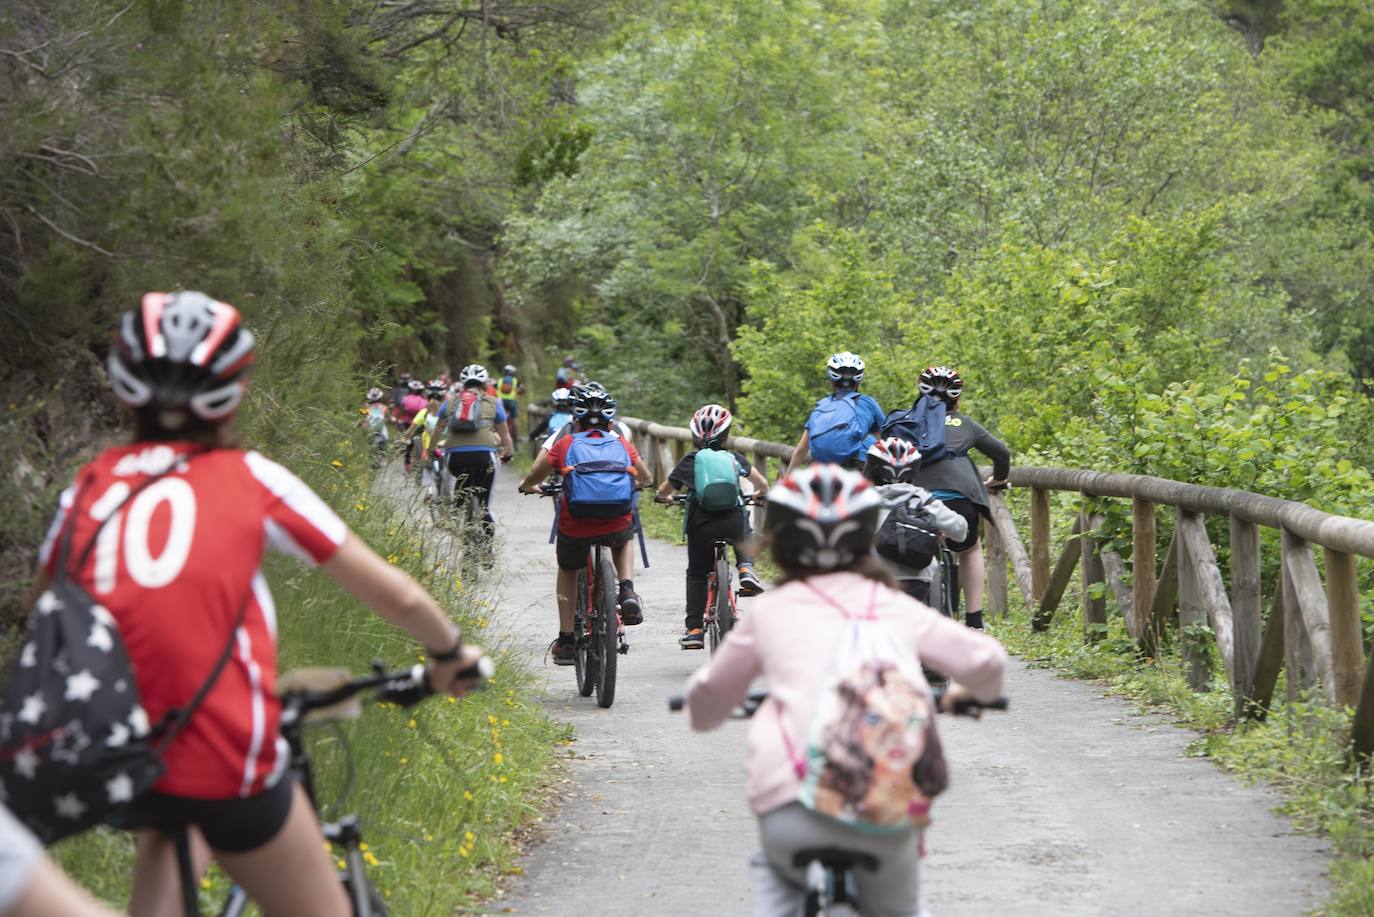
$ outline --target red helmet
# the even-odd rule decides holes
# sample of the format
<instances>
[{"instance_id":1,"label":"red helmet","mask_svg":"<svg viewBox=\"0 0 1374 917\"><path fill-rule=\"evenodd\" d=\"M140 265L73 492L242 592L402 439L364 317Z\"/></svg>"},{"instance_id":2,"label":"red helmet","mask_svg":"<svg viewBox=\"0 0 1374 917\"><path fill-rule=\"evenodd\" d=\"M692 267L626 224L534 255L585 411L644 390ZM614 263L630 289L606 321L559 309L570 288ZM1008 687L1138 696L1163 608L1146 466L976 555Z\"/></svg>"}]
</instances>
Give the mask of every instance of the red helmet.
<instances>
[{"instance_id":1,"label":"red helmet","mask_svg":"<svg viewBox=\"0 0 1374 917\"><path fill-rule=\"evenodd\" d=\"M733 420L731 412L723 406L716 404L708 404L695 412L690 424L690 429L694 444L699 448L705 448L724 441Z\"/></svg>"},{"instance_id":2,"label":"red helmet","mask_svg":"<svg viewBox=\"0 0 1374 917\"><path fill-rule=\"evenodd\" d=\"M240 314L233 306L195 291L153 292L143 295L139 311L125 312L106 364L117 397L134 408L153 407L163 411L187 411L199 419L213 423L227 419L239 405L256 355L254 337L242 324Z\"/></svg>"},{"instance_id":3,"label":"red helmet","mask_svg":"<svg viewBox=\"0 0 1374 917\"><path fill-rule=\"evenodd\" d=\"M881 500L876 488L860 475L832 464L821 464L808 467L785 477L769 491L766 526L772 537L775 556L785 565L824 571L848 566L870 551L877 526Z\"/></svg>"},{"instance_id":4,"label":"red helmet","mask_svg":"<svg viewBox=\"0 0 1374 917\"><path fill-rule=\"evenodd\" d=\"M896 436L877 441L870 449L867 454L864 470L865 477L879 485L897 482L911 482L920 466L921 456L915 445Z\"/></svg>"}]
</instances>

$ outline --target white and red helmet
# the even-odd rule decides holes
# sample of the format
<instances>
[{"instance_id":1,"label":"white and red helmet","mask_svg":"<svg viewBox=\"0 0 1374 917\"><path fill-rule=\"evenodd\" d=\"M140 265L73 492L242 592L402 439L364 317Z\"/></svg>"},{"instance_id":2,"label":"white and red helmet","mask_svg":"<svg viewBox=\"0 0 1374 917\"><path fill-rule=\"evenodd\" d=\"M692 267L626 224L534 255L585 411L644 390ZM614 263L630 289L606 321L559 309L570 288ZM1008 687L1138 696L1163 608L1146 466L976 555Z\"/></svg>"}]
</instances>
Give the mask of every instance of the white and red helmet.
<instances>
[{"instance_id":1,"label":"white and red helmet","mask_svg":"<svg viewBox=\"0 0 1374 917\"><path fill-rule=\"evenodd\" d=\"M231 305L194 291L144 293L138 310L124 313L106 365L116 395L126 404L137 409L152 408L162 412L186 412L203 421L217 424L232 415L241 401L255 357L255 337L243 326L239 312Z\"/></svg>"},{"instance_id":2,"label":"white and red helmet","mask_svg":"<svg viewBox=\"0 0 1374 917\"><path fill-rule=\"evenodd\" d=\"M732 413L723 406L716 404L708 404L695 411L690 424L690 431L695 445L699 448L705 448L723 442L733 421Z\"/></svg>"},{"instance_id":3,"label":"white and red helmet","mask_svg":"<svg viewBox=\"0 0 1374 917\"><path fill-rule=\"evenodd\" d=\"M861 475L832 464L820 464L805 468L785 477L770 489L765 523L772 538L774 556L782 566L822 571L848 567L870 551L876 530L882 501L877 489Z\"/></svg>"},{"instance_id":4,"label":"white and red helmet","mask_svg":"<svg viewBox=\"0 0 1374 917\"><path fill-rule=\"evenodd\" d=\"M867 453L864 470L865 477L879 485L897 482L910 482L919 468L921 461L921 455L916 446L910 442L896 437L890 437L874 443Z\"/></svg>"}]
</instances>

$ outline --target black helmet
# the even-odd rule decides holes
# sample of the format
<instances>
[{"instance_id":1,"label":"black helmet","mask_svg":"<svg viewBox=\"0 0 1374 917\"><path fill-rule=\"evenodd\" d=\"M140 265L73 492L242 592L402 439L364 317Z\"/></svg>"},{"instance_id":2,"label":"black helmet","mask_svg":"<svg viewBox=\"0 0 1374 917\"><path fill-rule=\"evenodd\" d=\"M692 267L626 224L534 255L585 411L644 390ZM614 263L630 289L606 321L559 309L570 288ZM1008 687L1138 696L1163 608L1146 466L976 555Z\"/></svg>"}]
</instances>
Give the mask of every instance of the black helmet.
<instances>
[{"instance_id":1,"label":"black helmet","mask_svg":"<svg viewBox=\"0 0 1374 917\"><path fill-rule=\"evenodd\" d=\"M949 403L959 398L963 388L963 381L957 370L944 366L931 366L921 373L918 382L918 390L923 395L934 395Z\"/></svg>"},{"instance_id":2,"label":"black helmet","mask_svg":"<svg viewBox=\"0 0 1374 917\"><path fill-rule=\"evenodd\" d=\"M591 427L609 427L616 417L617 401L602 389L594 389L589 386L581 386L574 390L572 412L575 420L581 425Z\"/></svg>"},{"instance_id":3,"label":"black helmet","mask_svg":"<svg viewBox=\"0 0 1374 917\"><path fill-rule=\"evenodd\" d=\"M847 567L871 550L882 501L875 487L860 475L832 464L821 464L808 467L785 477L769 490L766 526L772 537L774 556L782 566L823 571Z\"/></svg>"},{"instance_id":4,"label":"black helmet","mask_svg":"<svg viewBox=\"0 0 1374 917\"><path fill-rule=\"evenodd\" d=\"M143 295L139 311L125 312L106 364L114 390L120 400L134 408L151 408L166 413L186 412L202 421L217 423L227 419L239 405L255 358L255 338L242 324L239 312L232 306L196 291L180 291L171 293L153 292Z\"/></svg>"}]
</instances>

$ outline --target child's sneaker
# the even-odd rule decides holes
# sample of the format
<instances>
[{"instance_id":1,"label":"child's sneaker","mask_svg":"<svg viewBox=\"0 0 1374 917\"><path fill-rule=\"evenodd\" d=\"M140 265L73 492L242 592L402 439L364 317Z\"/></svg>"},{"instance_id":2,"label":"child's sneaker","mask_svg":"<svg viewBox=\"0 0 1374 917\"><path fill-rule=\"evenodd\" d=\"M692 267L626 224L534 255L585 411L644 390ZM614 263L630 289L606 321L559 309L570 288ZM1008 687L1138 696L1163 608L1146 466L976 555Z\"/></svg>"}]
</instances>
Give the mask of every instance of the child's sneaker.
<instances>
[{"instance_id":1,"label":"child's sneaker","mask_svg":"<svg viewBox=\"0 0 1374 917\"><path fill-rule=\"evenodd\" d=\"M752 563L743 563L738 566L739 584L739 594L746 597L755 596L764 592L764 587L761 581L754 572Z\"/></svg>"},{"instance_id":2,"label":"child's sneaker","mask_svg":"<svg viewBox=\"0 0 1374 917\"><path fill-rule=\"evenodd\" d=\"M704 645L704 634L701 628L687 629L678 642L681 648L685 650L703 649Z\"/></svg>"}]
</instances>

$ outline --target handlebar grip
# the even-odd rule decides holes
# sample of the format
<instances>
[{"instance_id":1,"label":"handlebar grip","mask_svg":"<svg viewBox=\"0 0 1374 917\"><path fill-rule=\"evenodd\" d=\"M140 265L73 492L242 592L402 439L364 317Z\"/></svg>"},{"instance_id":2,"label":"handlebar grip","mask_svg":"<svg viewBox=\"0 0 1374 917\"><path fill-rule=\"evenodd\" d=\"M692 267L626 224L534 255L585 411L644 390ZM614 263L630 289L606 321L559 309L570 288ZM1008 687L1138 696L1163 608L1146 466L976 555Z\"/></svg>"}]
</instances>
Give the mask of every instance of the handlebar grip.
<instances>
[{"instance_id":1,"label":"handlebar grip","mask_svg":"<svg viewBox=\"0 0 1374 917\"><path fill-rule=\"evenodd\" d=\"M467 679L477 679L484 682L492 677L495 672L495 666L490 658L483 655L472 665L455 673L454 680Z\"/></svg>"},{"instance_id":2,"label":"handlebar grip","mask_svg":"<svg viewBox=\"0 0 1374 917\"><path fill-rule=\"evenodd\" d=\"M679 712L683 710L685 706L685 698L680 695L673 696L668 699L668 704L670 712Z\"/></svg>"}]
</instances>

